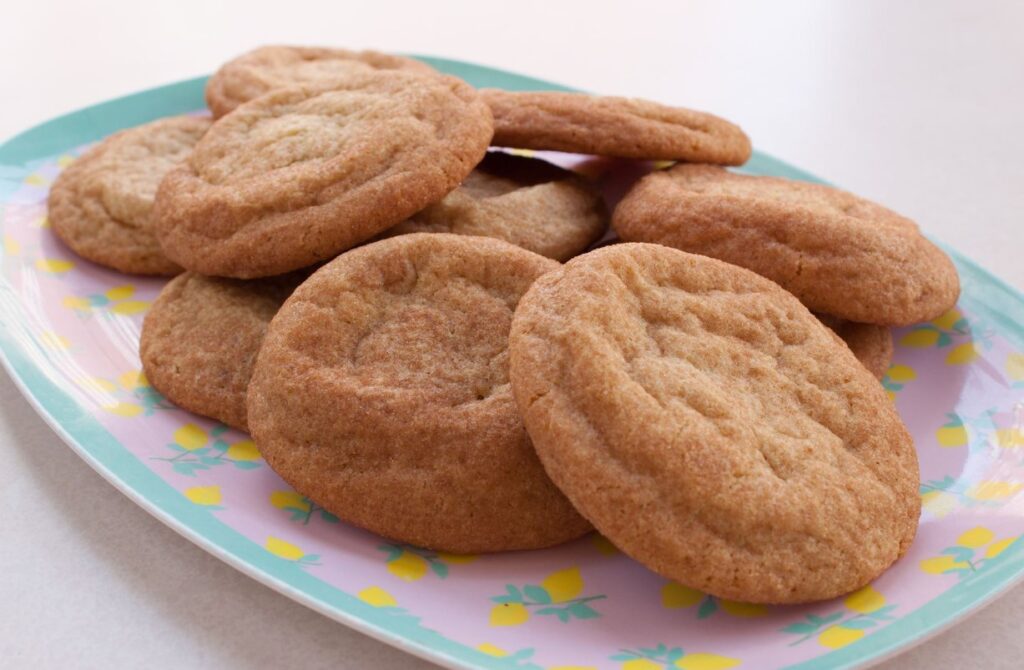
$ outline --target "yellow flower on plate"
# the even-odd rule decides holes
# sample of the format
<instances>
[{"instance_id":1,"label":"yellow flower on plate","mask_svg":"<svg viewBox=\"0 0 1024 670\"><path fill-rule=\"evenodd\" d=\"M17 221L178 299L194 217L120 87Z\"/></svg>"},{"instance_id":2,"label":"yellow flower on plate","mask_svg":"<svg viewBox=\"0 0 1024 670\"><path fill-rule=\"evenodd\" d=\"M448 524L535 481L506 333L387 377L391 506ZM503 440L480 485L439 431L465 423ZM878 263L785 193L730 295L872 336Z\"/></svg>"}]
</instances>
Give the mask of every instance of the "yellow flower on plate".
<instances>
[{"instance_id":1,"label":"yellow flower on plate","mask_svg":"<svg viewBox=\"0 0 1024 670\"><path fill-rule=\"evenodd\" d=\"M203 447L209 439L207 433L197 425L189 423L184 425L176 430L173 434L175 443L187 450L190 451Z\"/></svg>"},{"instance_id":2,"label":"yellow flower on plate","mask_svg":"<svg viewBox=\"0 0 1024 670\"><path fill-rule=\"evenodd\" d=\"M741 663L739 659L708 653L689 653L675 661L674 665L681 670L726 670L737 666Z\"/></svg>"},{"instance_id":3,"label":"yellow flower on plate","mask_svg":"<svg viewBox=\"0 0 1024 670\"><path fill-rule=\"evenodd\" d=\"M967 531L960 535L957 541L957 545L974 549L979 548L990 542L994 539L994 533L986 527L978 526Z\"/></svg>"},{"instance_id":4,"label":"yellow flower on plate","mask_svg":"<svg viewBox=\"0 0 1024 670\"><path fill-rule=\"evenodd\" d=\"M103 406L105 410L119 416L129 418L137 416L143 412L143 408L138 404L118 401L118 403Z\"/></svg>"},{"instance_id":5,"label":"yellow flower on plate","mask_svg":"<svg viewBox=\"0 0 1024 670\"><path fill-rule=\"evenodd\" d=\"M753 618L763 616L767 614L767 606L760 604L748 603L722 599L719 603L724 611L733 616L741 618Z\"/></svg>"},{"instance_id":6,"label":"yellow flower on plate","mask_svg":"<svg viewBox=\"0 0 1024 670\"><path fill-rule=\"evenodd\" d=\"M184 490L184 494L188 500L196 504L206 506L216 506L220 504L222 499L221 491L219 485L212 485L210 486L197 486L188 488Z\"/></svg>"},{"instance_id":7,"label":"yellow flower on plate","mask_svg":"<svg viewBox=\"0 0 1024 670\"><path fill-rule=\"evenodd\" d=\"M1018 537L1008 537L993 543L986 549L985 558L995 558L1012 545L1014 541L1018 539Z\"/></svg>"},{"instance_id":8,"label":"yellow flower on plate","mask_svg":"<svg viewBox=\"0 0 1024 670\"><path fill-rule=\"evenodd\" d=\"M48 259L43 258L35 260L34 266L41 271L54 274L58 274L66 272L70 270L74 267L74 263L70 261L61 259Z\"/></svg>"},{"instance_id":9,"label":"yellow flower on plate","mask_svg":"<svg viewBox=\"0 0 1024 670\"><path fill-rule=\"evenodd\" d=\"M508 655L508 652L501 648L487 642L477 645L477 650L494 657L503 657Z\"/></svg>"},{"instance_id":10,"label":"yellow flower on plate","mask_svg":"<svg viewBox=\"0 0 1024 670\"><path fill-rule=\"evenodd\" d=\"M561 603L571 600L579 595L583 589L584 584L578 567L572 567L551 574L540 583L551 597L553 603Z\"/></svg>"},{"instance_id":11,"label":"yellow flower on plate","mask_svg":"<svg viewBox=\"0 0 1024 670\"><path fill-rule=\"evenodd\" d=\"M946 355L945 362L950 365L963 365L971 363L977 359L980 355L980 351L977 345L973 342L966 342L955 347Z\"/></svg>"},{"instance_id":12,"label":"yellow flower on plate","mask_svg":"<svg viewBox=\"0 0 1024 670\"><path fill-rule=\"evenodd\" d=\"M131 391L140 388L144 388L149 386L149 382L144 373L140 370L132 370L122 374L118 377L118 381L124 389Z\"/></svg>"},{"instance_id":13,"label":"yellow flower on plate","mask_svg":"<svg viewBox=\"0 0 1024 670\"><path fill-rule=\"evenodd\" d=\"M310 503L300 494L294 491L273 491L270 496L270 501L273 506L279 509L291 508L300 510L305 512L309 512L311 508Z\"/></svg>"},{"instance_id":14,"label":"yellow flower on plate","mask_svg":"<svg viewBox=\"0 0 1024 670\"><path fill-rule=\"evenodd\" d=\"M135 292L135 288L131 285L121 285L108 290L103 294L111 301L125 300L131 297Z\"/></svg>"},{"instance_id":15,"label":"yellow flower on plate","mask_svg":"<svg viewBox=\"0 0 1024 670\"><path fill-rule=\"evenodd\" d=\"M67 296L60 301L62 305L70 309L79 310L88 310L91 305L88 299L77 296Z\"/></svg>"},{"instance_id":16,"label":"yellow flower on plate","mask_svg":"<svg viewBox=\"0 0 1024 670\"><path fill-rule=\"evenodd\" d=\"M681 585L676 582L668 582L661 588L661 598L662 606L669 609L674 609L690 607L699 603L703 598L705 594L695 589Z\"/></svg>"},{"instance_id":17,"label":"yellow flower on plate","mask_svg":"<svg viewBox=\"0 0 1024 670\"><path fill-rule=\"evenodd\" d=\"M150 303L142 301L125 301L113 304L110 308L111 312L122 315L132 315L144 312L149 308Z\"/></svg>"},{"instance_id":18,"label":"yellow flower on plate","mask_svg":"<svg viewBox=\"0 0 1024 670\"><path fill-rule=\"evenodd\" d=\"M1007 356L1006 366L1007 372L1014 381L1020 381L1024 380L1024 353L1012 353Z\"/></svg>"},{"instance_id":19,"label":"yellow flower on plate","mask_svg":"<svg viewBox=\"0 0 1024 670\"><path fill-rule=\"evenodd\" d=\"M945 516L957 508L957 497L944 491L934 490L925 493L921 495L921 501L922 507L937 517L941 517Z\"/></svg>"},{"instance_id":20,"label":"yellow flower on plate","mask_svg":"<svg viewBox=\"0 0 1024 670\"><path fill-rule=\"evenodd\" d=\"M901 364L894 364L887 370L886 374L891 381L898 383L906 383L917 378L916 372L912 367Z\"/></svg>"},{"instance_id":21,"label":"yellow flower on plate","mask_svg":"<svg viewBox=\"0 0 1024 670\"><path fill-rule=\"evenodd\" d=\"M931 329L919 329L911 332L903 336L900 340L900 345L915 348L925 348L933 346L937 343L940 335L938 331Z\"/></svg>"},{"instance_id":22,"label":"yellow flower on plate","mask_svg":"<svg viewBox=\"0 0 1024 670\"><path fill-rule=\"evenodd\" d=\"M70 348L71 344L69 339L52 331L43 331L39 337L39 342L44 346L50 349L57 350L66 350Z\"/></svg>"},{"instance_id":23,"label":"yellow flower on plate","mask_svg":"<svg viewBox=\"0 0 1024 670\"><path fill-rule=\"evenodd\" d=\"M966 427L962 422L957 421L948 423L936 430L936 438L941 447L959 447L967 445L968 441L968 435Z\"/></svg>"},{"instance_id":24,"label":"yellow flower on plate","mask_svg":"<svg viewBox=\"0 0 1024 670\"><path fill-rule=\"evenodd\" d=\"M117 388L112 382L100 377L83 377L78 380L80 385L87 390L89 390L100 393L113 393Z\"/></svg>"},{"instance_id":25,"label":"yellow flower on plate","mask_svg":"<svg viewBox=\"0 0 1024 670\"><path fill-rule=\"evenodd\" d=\"M519 603L502 603L494 606L491 610L489 620L489 624L496 627L517 626L526 622L529 618L529 612L523 604Z\"/></svg>"},{"instance_id":26,"label":"yellow flower on plate","mask_svg":"<svg viewBox=\"0 0 1024 670\"><path fill-rule=\"evenodd\" d=\"M1024 446L1024 430L1018 427L998 429L996 432L996 441L999 447L1004 448L1015 448Z\"/></svg>"},{"instance_id":27,"label":"yellow flower on plate","mask_svg":"<svg viewBox=\"0 0 1024 670\"><path fill-rule=\"evenodd\" d=\"M956 323L962 318L962 315L958 309L952 308L939 317L931 321L932 324L943 330L951 330Z\"/></svg>"},{"instance_id":28,"label":"yellow flower on plate","mask_svg":"<svg viewBox=\"0 0 1024 670\"><path fill-rule=\"evenodd\" d=\"M976 500L990 501L1004 499L1015 495L1024 485L1017 482L995 481L984 481L979 483L967 491L967 495Z\"/></svg>"},{"instance_id":29,"label":"yellow flower on plate","mask_svg":"<svg viewBox=\"0 0 1024 670\"><path fill-rule=\"evenodd\" d=\"M407 581L416 581L422 578L426 573L429 567L427 561L422 557L410 551L403 551L401 555L387 563L387 570L400 579Z\"/></svg>"},{"instance_id":30,"label":"yellow flower on plate","mask_svg":"<svg viewBox=\"0 0 1024 670\"><path fill-rule=\"evenodd\" d=\"M952 570L963 568L968 568L969 566L966 562L958 561L949 555L944 555L922 560L919 564L921 570L929 574L940 575Z\"/></svg>"},{"instance_id":31,"label":"yellow flower on plate","mask_svg":"<svg viewBox=\"0 0 1024 670\"><path fill-rule=\"evenodd\" d=\"M865 630L845 628L841 626L830 626L821 633L818 638L820 644L828 648L837 649L848 645L864 637Z\"/></svg>"},{"instance_id":32,"label":"yellow flower on plate","mask_svg":"<svg viewBox=\"0 0 1024 670\"><path fill-rule=\"evenodd\" d=\"M628 660L622 663L621 670L662 670L664 666L649 659L643 658L634 659Z\"/></svg>"},{"instance_id":33,"label":"yellow flower on plate","mask_svg":"<svg viewBox=\"0 0 1024 670\"><path fill-rule=\"evenodd\" d=\"M397 602L393 596L383 588L376 586L370 586L358 592L357 596L366 603L374 607L393 607L397 606Z\"/></svg>"},{"instance_id":34,"label":"yellow flower on plate","mask_svg":"<svg viewBox=\"0 0 1024 670\"><path fill-rule=\"evenodd\" d=\"M478 556L470 554L453 554L439 551L438 556L443 562L450 564L465 564L470 563L476 560Z\"/></svg>"},{"instance_id":35,"label":"yellow flower on plate","mask_svg":"<svg viewBox=\"0 0 1024 670\"><path fill-rule=\"evenodd\" d=\"M271 553L281 558L292 561L297 561L305 555L303 551L297 546L289 542L273 536L269 536L265 543L265 548Z\"/></svg>"},{"instance_id":36,"label":"yellow flower on plate","mask_svg":"<svg viewBox=\"0 0 1024 670\"><path fill-rule=\"evenodd\" d=\"M845 598L844 603L850 609L861 614L869 614L878 610L884 606L886 601L883 595L876 590L870 585L868 585L851 594Z\"/></svg>"},{"instance_id":37,"label":"yellow flower on plate","mask_svg":"<svg viewBox=\"0 0 1024 670\"><path fill-rule=\"evenodd\" d=\"M230 445L226 453L227 457L233 460L240 461L252 461L260 458L260 454L255 444L252 440L243 440Z\"/></svg>"}]
</instances>

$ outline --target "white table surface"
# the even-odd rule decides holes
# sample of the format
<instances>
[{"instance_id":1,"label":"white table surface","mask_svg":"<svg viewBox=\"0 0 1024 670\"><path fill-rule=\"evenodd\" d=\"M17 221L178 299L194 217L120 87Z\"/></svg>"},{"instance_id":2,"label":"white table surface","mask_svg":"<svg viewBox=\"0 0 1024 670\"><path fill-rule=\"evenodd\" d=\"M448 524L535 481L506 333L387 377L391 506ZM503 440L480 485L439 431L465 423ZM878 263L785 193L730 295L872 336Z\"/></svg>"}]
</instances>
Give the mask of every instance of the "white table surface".
<instances>
[{"instance_id":1,"label":"white table surface","mask_svg":"<svg viewBox=\"0 0 1024 670\"><path fill-rule=\"evenodd\" d=\"M210 72L222 61L253 46L273 42L365 47L461 58L602 92L646 97L713 111L741 123L758 147L917 219L929 233L961 250L1019 289L1024 289L1021 224L1024 200L1024 2L969 2L625 2L606 10L597 2L518 1L514 3L270 2L252 0L230 5L208 0L165 3L47 0L5 2L0 25L0 138L79 107L151 86ZM336 624L243 576L163 526L95 474L37 416L0 372L0 666L47 668L427 668L432 666ZM884 666L894 668L1011 668L1024 664L1024 588L1018 588L973 617Z\"/></svg>"}]
</instances>

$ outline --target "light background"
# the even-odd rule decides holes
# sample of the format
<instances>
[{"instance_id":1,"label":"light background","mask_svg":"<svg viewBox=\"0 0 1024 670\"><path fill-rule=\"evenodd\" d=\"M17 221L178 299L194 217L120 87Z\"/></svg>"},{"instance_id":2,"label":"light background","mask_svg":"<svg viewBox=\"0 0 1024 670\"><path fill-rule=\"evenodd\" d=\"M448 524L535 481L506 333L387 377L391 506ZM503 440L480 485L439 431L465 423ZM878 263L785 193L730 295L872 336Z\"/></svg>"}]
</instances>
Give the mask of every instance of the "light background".
<instances>
[{"instance_id":1,"label":"light background","mask_svg":"<svg viewBox=\"0 0 1024 670\"><path fill-rule=\"evenodd\" d=\"M48 0L7 0L0 23L0 139L76 108L149 87L210 72L231 56L262 43L299 43L420 53L469 60L598 92L647 97L711 111L741 123L757 147L915 218L929 234L961 250L1019 289L1024 289L1021 222L1024 200L1024 3L1004 2L594 2L343 2L178 0L172 3ZM343 627L255 583L176 535L104 482L50 431L0 372L0 665L12 667L293 668L424 668L433 667ZM889 668L1012 668L1024 663L1024 590L1019 588L971 619L890 663Z\"/></svg>"}]
</instances>

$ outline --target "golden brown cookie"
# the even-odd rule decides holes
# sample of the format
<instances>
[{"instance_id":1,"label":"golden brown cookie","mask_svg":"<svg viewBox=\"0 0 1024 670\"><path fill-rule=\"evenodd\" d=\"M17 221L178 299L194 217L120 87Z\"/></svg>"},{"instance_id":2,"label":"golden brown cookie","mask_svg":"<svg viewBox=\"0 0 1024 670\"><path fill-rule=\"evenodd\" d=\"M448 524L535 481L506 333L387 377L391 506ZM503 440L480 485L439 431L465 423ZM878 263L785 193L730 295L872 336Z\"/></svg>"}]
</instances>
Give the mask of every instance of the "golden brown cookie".
<instances>
[{"instance_id":1,"label":"golden brown cookie","mask_svg":"<svg viewBox=\"0 0 1024 670\"><path fill-rule=\"evenodd\" d=\"M495 127L494 144L499 146L562 151L628 158L656 160L678 160L741 166L751 155L751 141L737 125L711 114L664 105L646 100L563 92L513 92L496 89L482 89L480 93L493 112Z\"/></svg>"},{"instance_id":2,"label":"golden brown cookie","mask_svg":"<svg viewBox=\"0 0 1024 670\"><path fill-rule=\"evenodd\" d=\"M510 334L510 373L516 401L545 470L584 516L620 549L662 575L716 596L748 602L793 603L836 597L869 583L906 551L914 537L920 508L918 464L912 441L881 386L842 343L792 296L775 284L742 268L658 245L620 244L585 254L537 280L519 303Z\"/></svg>"},{"instance_id":3,"label":"golden brown cookie","mask_svg":"<svg viewBox=\"0 0 1024 670\"><path fill-rule=\"evenodd\" d=\"M882 379L891 364L894 352L894 344L890 329L884 326L851 322L836 318L829 315L816 314L819 320L840 337L866 369L878 379Z\"/></svg>"},{"instance_id":4,"label":"golden brown cookie","mask_svg":"<svg viewBox=\"0 0 1024 670\"><path fill-rule=\"evenodd\" d=\"M416 232L447 233L493 237L556 260L564 261L580 253L605 233L609 217L601 195L594 186L575 174L539 159L522 157L500 152L489 152L462 184L438 203L431 205L408 220L385 232L385 237Z\"/></svg>"},{"instance_id":5,"label":"golden brown cookie","mask_svg":"<svg viewBox=\"0 0 1024 670\"><path fill-rule=\"evenodd\" d=\"M187 156L211 123L207 117L180 116L161 119L111 135L77 159L57 177L50 191L48 207L48 217L54 231L75 253L98 264L127 273L154 275L175 275L182 269L166 257L158 243L153 229L151 212L157 188L163 176Z\"/></svg>"},{"instance_id":6,"label":"golden brown cookie","mask_svg":"<svg viewBox=\"0 0 1024 670\"><path fill-rule=\"evenodd\" d=\"M866 199L826 186L777 178L740 175L713 166L677 165L667 170L654 172L640 180L618 205L613 216L613 226L623 240L656 243L712 257L744 267L775 281L801 299L808 308L855 322L897 326L934 319L955 305L960 290L957 272L947 255L923 236L914 222Z\"/></svg>"},{"instance_id":7,"label":"golden brown cookie","mask_svg":"<svg viewBox=\"0 0 1024 670\"><path fill-rule=\"evenodd\" d=\"M140 355L146 377L157 390L174 403L190 411L213 418L241 430L248 430L246 418L246 394L256 357L270 322L284 301L305 276L302 272L256 280L241 280L209 277L187 272L169 281L146 314L140 341Z\"/></svg>"},{"instance_id":8,"label":"golden brown cookie","mask_svg":"<svg viewBox=\"0 0 1024 670\"><path fill-rule=\"evenodd\" d=\"M242 104L271 90L299 83L344 77L354 71L371 69L384 70L401 70L435 74L435 70L424 63L408 58L371 51L351 51L342 49L286 46L263 46L243 54L224 64L208 81L205 91L206 102L216 119L223 116Z\"/></svg>"},{"instance_id":9,"label":"golden brown cookie","mask_svg":"<svg viewBox=\"0 0 1024 670\"><path fill-rule=\"evenodd\" d=\"M346 521L399 541L459 554L545 547L577 537L590 528L545 475L516 410L508 378L508 330L517 301L536 277L557 267L558 263L496 239L445 234L409 234L386 239L348 252L321 268L296 290L271 323L249 387L248 416L253 437L270 466L300 492Z\"/></svg>"},{"instance_id":10,"label":"golden brown cookie","mask_svg":"<svg viewBox=\"0 0 1024 670\"><path fill-rule=\"evenodd\" d=\"M215 123L194 150L186 164L168 174L158 190L155 214L159 239L168 256L185 267L201 274L247 278L279 274L327 259L406 219L454 189L483 157L492 133L490 112L472 88L456 78L418 75L397 71L366 71L332 82L318 82L277 89L242 105Z\"/></svg>"}]
</instances>

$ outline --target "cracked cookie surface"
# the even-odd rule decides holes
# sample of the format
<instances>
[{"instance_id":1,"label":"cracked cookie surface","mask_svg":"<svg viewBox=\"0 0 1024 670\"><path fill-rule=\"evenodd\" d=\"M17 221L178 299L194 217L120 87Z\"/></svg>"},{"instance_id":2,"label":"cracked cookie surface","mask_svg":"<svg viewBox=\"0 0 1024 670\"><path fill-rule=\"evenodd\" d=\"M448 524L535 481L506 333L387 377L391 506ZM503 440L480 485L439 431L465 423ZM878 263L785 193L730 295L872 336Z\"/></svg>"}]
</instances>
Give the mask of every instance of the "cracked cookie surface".
<instances>
[{"instance_id":1,"label":"cracked cookie surface","mask_svg":"<svg viewBox=\"0 0 1024 670\"><path fill-rule=\"evenodd\" d=\"M493 144L507 147L574 152L616 157L655 160L678 160L729 165L742 165L751 155L751 141L738 126L713 114L638 99L564 92L513 92L496 89L482 89L481 94L494 114L495 132Z\"/></svg>"},{"instance_id":2,"label":"cracked cookie surface","mask_svg":"<svg viewBox=\"0 0 1024 670\"><path fill-rule=\"evenodd\" d=\"M625 243L593 251L540 278L518 304L510 336L510 374L517 404L546 471L577 509L620 549L662 575L716 596L748 602L792 603L833 598L866 585L905 552L914 538L920 508L918 463L911 439L882 388L845 346L789 293L751 272L711 259L656 245Z\"/></svg>"},{"instance_id":3,"label":"cracked cookie surface","mask_svg":"<svg viewBox=\"0 0 1024 670\"><path fill-rule=\"evenodd\" d=\"M453 77L425 76L396 71L366 71L335 81L309 83L275 90L243 105L216 122L196 146L187 163L167 174L157 194L155 209L158 236L166 254L185 267L203 274L247 278L279 274L326 260L411 216L456 188L483 157L492 133L490 112L470 86Z\"/></svg>"},{"instance_id":4,"label":"cracked cookie surface","mask_svg":"<svg viewBox=\"0 0 1024 670\"><path fill-rule=\"evenodd\" d=\"M251 433L271 467L300 492L346 521L399 541L440 550L465 553L545 547L577 537L591 528L545 475L516 410L508 378L508 330L517 301L537 277L559 266L556 262L498 240L445 234L409 234L386 239L348 252L318 270L292 295L270 325L249 389L248 410Z\"/></svg>"},{"instance_id":5,"label":"cracked cookie surface","mask_svg":"<svg viewBox=\"0 0 1024 670\"><path fill-rule=\"evenodd\" d=\"M156 389L174 403L190 411L210 417L241 430L248 430L246 416L246 394L253 367L269 323L285 300L306 275L301 272L258 280L241 280L208 277L187 271L170 281L147 312L140 337L140 355L146 377Z\"/></svg>"},{"instance_id":6,"label":"cracked cookie surface","mask_svg":"<svg viewBox=\"0 0 1024 670\"><path fill-rule=\"evenodd\" d=\"M51 189L48 204L48 217L55 233L78 255L101 265L131 274L174 275L183 269L167 258L158 243L152 220L152 209L158 186L165 174L186 158L212 123L208 118L188 116L161 119L111 135L79 157L57 177Z\"/></svg>"},{"instance_id":7,"label":"cracked cookie surface","mask_svg":"<svg viewBox=\"0 0 1024 670\"><path fill-rule=\"evenodd\" d=\"M352 51L343 49L273 45L261 47L243 54L227 62L212 75L205 88L205 99L215 119L232 111L240 105L262 95L271 90L299 83L344 77L356 72L373 69L382 70L403 70L436 75L434 69L422 62L399 56L372 51Z\"/></svg>"},{"instance_id":8,"label":"cracked cookie surface","mask_svg":"<svg viewBox=\"0 0 1024 670\"><path fill-rule=\"evenodd\" d=\"M611 223L623 241L656 243L712 257L750 269L780 284L813 310L856 322L897 326L935 319L953 306L959 295L959 278L950 258L921 234L915 222L877 204L832 187L778 178L740 175L713 166L680 165L644 176L617 206Z\"/></svg>"},{"instance_id":9,"label":"cracked cookie surface","mask_svg":"<svg viewBox=\"0 0 1024 670\"><path fill-rule=\"evenodd\" d=\"M522 157L500 152L489 152L462 184L438 203L431 205L408 220L385 232L385 236L419 232L485 236L503 240L555 260L564 261L582 252L603 235L608 225L609 216L602 197L598 190L580 176L539 159Z\"/></svg>"}]
</instances>

